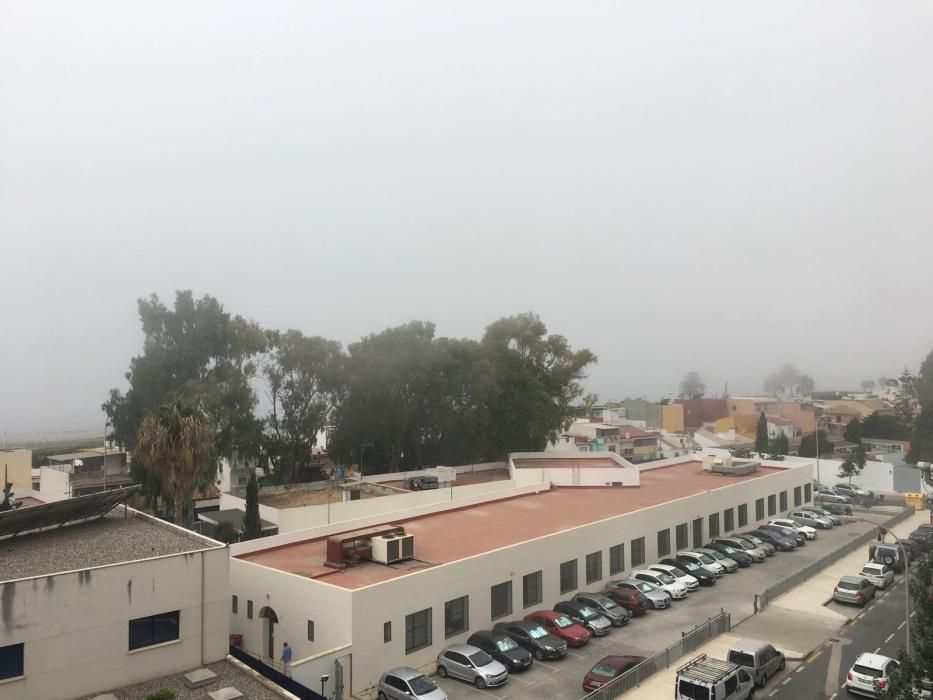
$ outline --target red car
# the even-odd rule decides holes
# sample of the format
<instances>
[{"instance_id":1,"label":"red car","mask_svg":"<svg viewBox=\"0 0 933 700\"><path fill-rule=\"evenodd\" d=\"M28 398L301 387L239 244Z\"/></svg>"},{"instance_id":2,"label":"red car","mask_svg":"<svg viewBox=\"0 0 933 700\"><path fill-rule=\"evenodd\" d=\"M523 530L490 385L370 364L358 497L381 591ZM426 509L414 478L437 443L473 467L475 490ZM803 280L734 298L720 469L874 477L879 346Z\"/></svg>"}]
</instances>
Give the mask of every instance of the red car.
<instances>
[{"instance_id":1,"label":"red car","mask_svg":"<svg viewBox=\"0 0 933 700\"><path fill-rule=\"evenodd\" d=\"M596 663L583 679L582 687L584 692L588 693L598 689L618 676L645 661L645 657L639 656L607 656Z\"/></svg>"},{"instance_id":2,"label":"red car","mask_svg":"<svg viewBox=\"0 0 933 700\"><path fill-rule=\"evenodd\" d=\"M571 620L567 615L554 611L544 610L534 612L525 616L523 620L540 624L548 633L556 636L566 641L569 647L581 647L589 641L591 634L587 629Z\"/></svg>"},{"instance_id":3,"label":"red car","mask_svg":"<svg viewBox=\"0 0 933 700\"><path fill-rule=\"evenodd\" d=\"M642 615L651 608L651 604L647 597L639 591L633 589L620 587L616 588L609 588L602 593L611 599L620 606L629 610L633 616L638 616Z\"/></svg>"}]
</instances>

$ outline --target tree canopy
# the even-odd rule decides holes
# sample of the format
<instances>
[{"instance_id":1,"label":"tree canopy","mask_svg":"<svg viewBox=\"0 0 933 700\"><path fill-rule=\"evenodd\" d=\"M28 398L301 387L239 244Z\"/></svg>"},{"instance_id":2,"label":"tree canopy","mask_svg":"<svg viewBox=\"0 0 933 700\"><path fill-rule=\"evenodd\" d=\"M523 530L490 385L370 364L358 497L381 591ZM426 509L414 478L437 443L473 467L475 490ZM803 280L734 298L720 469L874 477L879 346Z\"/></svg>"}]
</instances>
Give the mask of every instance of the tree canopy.
<instances>
[{"instance_id":1,"label":"tree canopy","mask_svg":"<svg viewBox=\"0 0 933 700\"><path fill-rule=\"evenodd\" d=\"M684 377L679 386L679 397L683 399L695 399L702 398L706 391L706 386L698 372L690 371Z\"/></svg>"},{"instance_id":2,"label":"tree canopy","mask_svg":"<svg viewBox=\"0 0 933 700\"><path fill-rule=\"evenodd\" d=\"M810 433L802 437L798 454L802 457L817 457L817 441L815 433ZM833 446L829 439L829 435L824 430L819 430L819 447L820 457L827 455L832 454L834 450Z\"/></svg>"},{"instance_id":3,"label":"tree canopy","mask_svg":"<svg viewBox=\"0 0 933 700\"><path fill-rule=\"evenodd\" d=\"M366 336L344 349L338 342L296 331L264 330L257 324L226 312L218 301L208 295L196 301L190 291L179 291L170 310L155 295L138 303L144 338L142 353L131 360L126 393L114 388L104 406L116 439L132 450L146 414L166 401L181 400L202 414L212 430L215 453L222 457L259 458L277 483L292 483L312 460L312 449L325 426L331 430L327 450L337 462L365 464L368 470L387 471L500 459L513 451L540 450L557 437L572 407L583 395L582 379L597 357L588 349L574 349L563 335L549 334L543 320L531 313L502 318L489 325L480 340L435 337L434 323L416 321ZM161 472L141 469L134 462L133 471L150 496L162 493ZM258 415L257 385L265 387L264 416Z\"/></svg>"},{"instance_id":4,"label":"tree canopy","mask_svg":"<svg viewBox=\"0 0 933 700\"><path fill-rule=\"evenodd\" d=\"M767 419L763 411L759 415L756 428L755 451L760 454L764 454L769 449L769 437L767 423Z\"/></svg>"},{"instance_id":5,"label":"tree canopy","mask_svg":"<svg viewBox=\"0 0 933 700\"><path fill-rule=\"evenodd\" d=\"M914 395L919 405L919 413L916 417L911 435L911 446L906 459L910 463L915 464L919 461L933 462L933 350L925 359L921 366L920 372L913 383ZM897 404L895 409L900 417Z\"/></svg>"}]
</instances>

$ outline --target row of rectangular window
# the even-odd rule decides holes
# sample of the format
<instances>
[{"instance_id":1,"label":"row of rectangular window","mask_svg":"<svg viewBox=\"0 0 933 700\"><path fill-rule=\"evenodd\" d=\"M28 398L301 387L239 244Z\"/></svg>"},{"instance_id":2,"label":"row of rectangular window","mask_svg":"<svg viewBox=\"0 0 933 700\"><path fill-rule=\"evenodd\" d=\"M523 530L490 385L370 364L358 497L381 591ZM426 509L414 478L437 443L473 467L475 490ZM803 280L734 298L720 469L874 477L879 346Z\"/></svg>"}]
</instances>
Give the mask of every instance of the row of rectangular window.
<instances>
[{"instance_id":1,"label":"row of rectangular window","mask_svg":"<svg viewBox=\"0 0 933 700\"><path fill-rule=\"evenodd\" d=\"M431 609L426 609L406 616L406 653L410 653L431 645ZM445 636L449 638L469 630L469 596L463 596L445 603ZM506 581L490 587L490 617L494 620L512 614L512 581ZM524 609L539 604L543 601L543 572L539 570L522 576L522 600ZM578 589L578 559L561 562L559 569L559 586L561 595ZM602 579L602 550L585 555L585 569L586 583L590 584ZM609 576L621 573L625 568L624 543L609 547ZM645 563L645 537L631 540L631 567L638 567ZM657 552L659 557L670 555L670 528L657 532ZM688 547L688 523L675 525L675 540L677 551ZM724 531L729 533L735 529L735 509L729 508L724 510L722 515ZM709 537L719 536L720 513L715 513L708 516ZM748 525L748 504L738 504L737 508L738 528ZM695 519L694 524L694 540L703 544L702 519ZM756 520L764 518L765 499L756 499ZM383 638L387 644L392 639L391 622L385 622ZM768 498L769 514L773 515L778 496L771 494ZM780 493L782 510L786 507L787 491ZM795 504L797 497L798 486L795 492Z\"/></svg>"}]
</instances>

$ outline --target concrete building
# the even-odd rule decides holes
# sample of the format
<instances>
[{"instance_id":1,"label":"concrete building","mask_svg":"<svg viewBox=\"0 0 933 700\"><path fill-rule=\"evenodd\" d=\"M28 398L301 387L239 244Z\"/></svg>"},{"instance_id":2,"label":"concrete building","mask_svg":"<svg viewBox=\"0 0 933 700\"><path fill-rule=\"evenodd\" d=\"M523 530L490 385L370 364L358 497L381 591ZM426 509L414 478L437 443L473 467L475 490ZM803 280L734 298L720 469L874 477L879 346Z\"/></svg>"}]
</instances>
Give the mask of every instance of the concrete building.
<instances>
[{"instance_id":1,"label":"concrete building","mask_svg":"<svg viewBox=\"0 0 933 700\"><path fill-rule=\"evenodd\" d=\"M67 454L51 455L45 460L48 468L68 475L70 495L77 496L133 485L133 480L129 473L126 451L102 447Z\"/></svg>"},{"instance_id":2,"label":"concrete building","mask_svg":"<svg viewBox=\"0 0 933 700\"><path fill-rule=\"evenodd\" d=\"M659 432L647 431L633 425L620 425L619 429L618 444L618 452L624 459L637 464L658 459L660 457Z\"/></svg>"},{"instance_id":3,"label":"concrete building","mask_svg":"<svg viewBox=\"0 0 933 700\"><path fill-rule=\"evenodd\" d=\"M505 490L398 510L233 545L230 565L232 602L231 633L241 635L246 651L270 657L286 639L294 650L292 676L313 688L326 673L328 697L373 697L378 676L385 669L399 664L431 670L437 653L447 644L464 642L470 633L570 596L578 590L600 590L609 580L678 549L706 542L711 535L750 527L811 499L811 462L757 462L687 456L636 467L613 453L551 453L512 454L508 484Z\"/></svg>"},{"instance_id":4,"label":"concrete building","mask_svg":"<svg viewBox=\"0 0 933 700\"><path fill-rule=\"evenodd\" d=\"M66 700L193 669L225 658L228 650L229 601L229 555L224 545L115 503L129 494L127 489L0 513L0 547L4 553L0 570L0 696L5 700Z\"/></svg>"},{"instance_id":5,"label":"concrete building","mask_svg":"<svg viewBox=\"0 0 933 700\"><path fill-rule=\"evenodd\" d=\"M684 407L680 404L668 404L661 406L661 426L664 431L674 433L683 433L685 429L684 416Z\"/></svg>"},{"instance_id":6,"label":"concrete building","mask_svg":"<svg viewBox=\"0 0 933 700\"><path fill-rule=\"evenodd\" d=\"M0 450L0 481L2 481L5 474L9 482L13 484L14 489L24 489L29 490L33 489L32 468L32 451L28 449Z\"/></svg>"},{"instance_id":7,"label":"concrete building","mask_svg":"<svg viewBox=\"0 0 933 700\"><path fill-rule=\"evenodd\" d=\"M727 399L717 398L700 398L696 399L676 399L675 404L683 406L683 418L685 429L689 431L693 431L706 424L730 415Z\"/></svg>"}]
</instances>

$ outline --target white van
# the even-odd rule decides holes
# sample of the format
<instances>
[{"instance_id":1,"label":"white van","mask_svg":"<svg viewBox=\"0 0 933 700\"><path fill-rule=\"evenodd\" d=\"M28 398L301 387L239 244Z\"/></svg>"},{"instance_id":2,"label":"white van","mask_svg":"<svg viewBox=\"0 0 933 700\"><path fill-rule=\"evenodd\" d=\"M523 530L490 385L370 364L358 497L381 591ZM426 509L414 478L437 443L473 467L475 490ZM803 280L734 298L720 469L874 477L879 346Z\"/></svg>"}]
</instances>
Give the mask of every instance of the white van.
<instances>
[{"instance_id":1,"label":"white van","mask_svg":"<svg viewBox=\"0 0 933 700\"><path fill-rule=\"evenodd\" d=\"M748 671L731 662L710 658L703 654L693 659L677 670L674 696L676 700L748 700L754 694L754 681Z\"/></svg>"}]
</instances>

